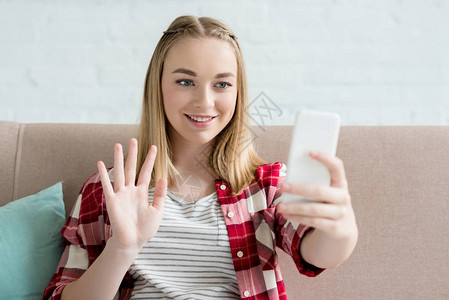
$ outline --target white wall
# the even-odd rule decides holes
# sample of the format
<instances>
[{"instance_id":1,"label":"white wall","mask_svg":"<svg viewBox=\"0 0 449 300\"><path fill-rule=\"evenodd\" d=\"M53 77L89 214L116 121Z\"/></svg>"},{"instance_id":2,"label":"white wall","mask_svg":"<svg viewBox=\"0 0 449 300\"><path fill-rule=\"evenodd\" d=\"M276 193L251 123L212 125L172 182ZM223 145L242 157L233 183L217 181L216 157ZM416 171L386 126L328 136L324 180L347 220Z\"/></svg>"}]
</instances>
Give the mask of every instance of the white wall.
<instances>
[{"instance_id":1,"label":"white wall","mask_svg":"<svg viewBox=\"0 0 449 300\"><path fill-rule=\"evenodd\" d=\"M187 14L216 17L229 25L238 37L244 52L249 80L250 99L254 100L251 113L257 108L262 112L263 101L270 99L279 107L278 115L264 118L265 124L287 125L293 123L293 113L296 109L305 108L340 112L344 125L449 125L449 0L312 0L290 1L124 1L90 1L0 0L0 119L20 122L135 123L138 119L145 73L154 48L162 33L176 16ZM266 96L257 98L262 91Z\"/></svg>"}]
</instances>

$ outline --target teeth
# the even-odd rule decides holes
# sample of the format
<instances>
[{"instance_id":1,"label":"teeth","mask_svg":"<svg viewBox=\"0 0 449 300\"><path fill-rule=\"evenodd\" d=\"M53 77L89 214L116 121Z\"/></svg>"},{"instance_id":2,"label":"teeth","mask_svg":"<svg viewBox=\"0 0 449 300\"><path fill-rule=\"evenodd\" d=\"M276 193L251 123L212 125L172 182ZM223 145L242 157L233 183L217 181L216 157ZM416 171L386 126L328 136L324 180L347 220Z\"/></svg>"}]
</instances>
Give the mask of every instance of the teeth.
<instances>
[{"instance_id":1,"label":"teeth","mask_svg":"<svg viewBox=\"0 0 449 300\"><path fill-rule=\"evenodd\" d=\"M199 118L188 115L188 117L198 122L206 122L212 119L214 117L206 118L201 118L201 117Z\"/></svg>"}]
</instances>

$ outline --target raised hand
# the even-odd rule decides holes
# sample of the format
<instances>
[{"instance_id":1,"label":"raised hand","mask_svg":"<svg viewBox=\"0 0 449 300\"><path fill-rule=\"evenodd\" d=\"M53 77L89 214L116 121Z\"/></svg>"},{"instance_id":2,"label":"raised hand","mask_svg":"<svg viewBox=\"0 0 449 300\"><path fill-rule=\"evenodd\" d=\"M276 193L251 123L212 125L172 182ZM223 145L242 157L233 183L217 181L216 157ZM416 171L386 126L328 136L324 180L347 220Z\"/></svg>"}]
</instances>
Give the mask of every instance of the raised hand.
<instances>
[{"instance_id":1,"label":"raised hand","mask_svg":"<svg viewBox=\"0 0 449 300\"><path fill-rule=\"evenodd\" d=\"M310 199L318 200L321 202L299 203L281 203L278 207L278 211L282 213L286 218L314 228L321 231L331 238L339 239L353 236L357 232L357 228L344 168L343 162L339 158L322 153L315 153L310 156L327 166L331 176L331 182L330 186L313 185L304 185L289 183L284 183L281 187L281 191L304 196Z\"/></svg>"},{"instance_id":2,"label":"raised hand","mask_svg":"<svg viewBox=\"0 0 449 300\"><path fill-rule=\"evenodd\" d=\"M151 146L141 170L137 184L135 184L137 157L137 140L133 137L129 143L129 149L125 169L124 164L123 153L121 144L115 144L114 149L114 182L112 187L105 165L102 161L98 161L97 165L100 175L104 193L105 194L106 204L112 228L112 236L107 243L112 243L121 250L130 251L137 254L148 240L152 239L159 228L163 215L163 208L167 190L167 183L166 179L162 178L157 181L155 188L153 204L151 206L148 201L148 191L157 150L155 145Z\"/></svg>"}]
</instances>

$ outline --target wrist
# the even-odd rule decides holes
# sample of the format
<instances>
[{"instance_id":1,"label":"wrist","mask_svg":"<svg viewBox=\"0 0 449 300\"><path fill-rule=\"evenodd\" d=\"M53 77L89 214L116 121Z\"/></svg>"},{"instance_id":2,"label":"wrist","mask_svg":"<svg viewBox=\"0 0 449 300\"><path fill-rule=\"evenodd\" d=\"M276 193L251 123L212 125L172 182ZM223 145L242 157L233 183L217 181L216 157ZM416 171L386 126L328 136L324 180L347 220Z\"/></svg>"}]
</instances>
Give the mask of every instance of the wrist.
<instances>
[{"instance_id":1,"label":"wrist","mask_svg":"<svg viewBox=\"0 0 449 300\"><path fill-rule=\"evenodd\" d=\"M356 226L353 230L349 231L344 234L339 235L335 235L316 229L309 232L303 239L301 246L300 253L305 261L320 268L333 268L338 266L346 260L352 253L356 245L358 238L358 230Z\"/></svg>"},{"instance_id":2,"label":"wrist","mask_svg":"<svg viewBox=\"0 0 449 300\"><path fill-rule=\"evenodd\" d=\"M356 240L358 236L358 229L356 226L349 229L344 229L346 230L338 232L333 232L331 233L316 229L313 231L315 231L315 235L319 236L324 239L336 241L342 241L340 242L347 241Z\"/></svg>"},{"instance_id":3,"label":"wrist","mask_svg":"<svg viewBox=\"0 0 449 300\"><path fill-rule=\"evenodd\" d=\"M138 254L143 246L137 246L139 245L131 246L126 246L126 247L118 243L114 237L113 236L107 240L105 250L107 247L108 251L109 251L121 256L121 257L128 258L134 260L134 259Z\"/></svg>"}]
</instances>

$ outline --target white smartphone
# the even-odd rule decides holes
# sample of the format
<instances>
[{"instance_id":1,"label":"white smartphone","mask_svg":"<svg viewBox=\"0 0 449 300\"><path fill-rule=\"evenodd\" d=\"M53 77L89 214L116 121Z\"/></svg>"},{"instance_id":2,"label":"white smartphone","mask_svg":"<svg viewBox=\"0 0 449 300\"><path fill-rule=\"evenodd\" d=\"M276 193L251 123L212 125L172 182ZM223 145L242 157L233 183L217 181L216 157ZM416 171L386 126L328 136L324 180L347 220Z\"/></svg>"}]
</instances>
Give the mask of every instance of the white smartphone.
<instances>
[{"instance_id":1,"label":"white smartphone","mask_svg":"<svg viewBox=\"0 0 449 300\"><path fill-rule=\"evenodd\" d=\"M285 181L291 183L325 185L329 186L331 180L329 171L325 165L309 156L309 151L315 151L323 152L335 156L337 147L340 128L340 116L336 113L307 110L301 110L297 112L291 140ZM283 193L283 202L305 202L316 201L296 194Z\"/></svg>"}]
</instances>

